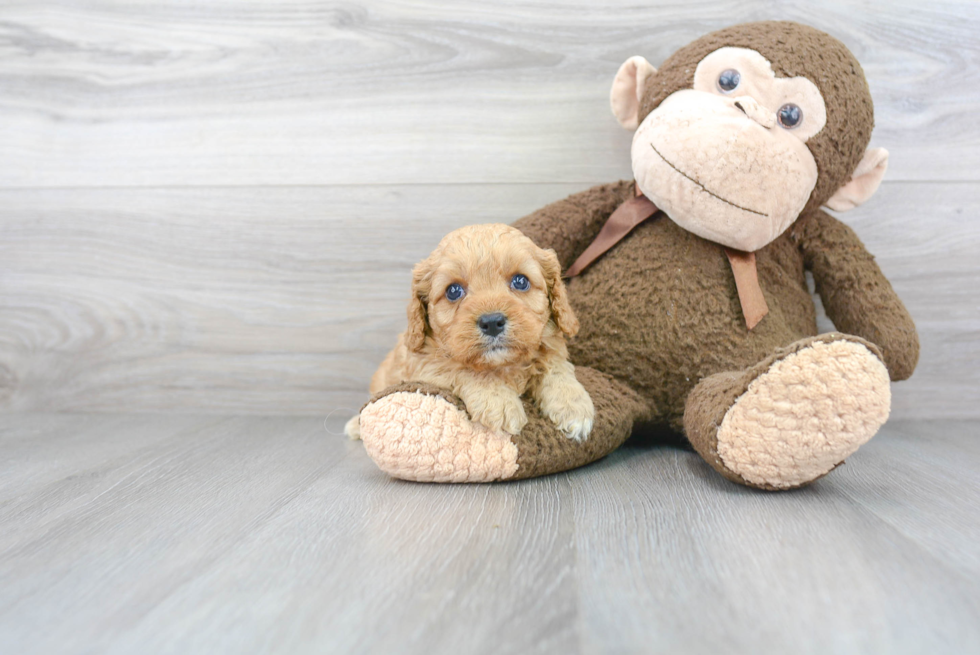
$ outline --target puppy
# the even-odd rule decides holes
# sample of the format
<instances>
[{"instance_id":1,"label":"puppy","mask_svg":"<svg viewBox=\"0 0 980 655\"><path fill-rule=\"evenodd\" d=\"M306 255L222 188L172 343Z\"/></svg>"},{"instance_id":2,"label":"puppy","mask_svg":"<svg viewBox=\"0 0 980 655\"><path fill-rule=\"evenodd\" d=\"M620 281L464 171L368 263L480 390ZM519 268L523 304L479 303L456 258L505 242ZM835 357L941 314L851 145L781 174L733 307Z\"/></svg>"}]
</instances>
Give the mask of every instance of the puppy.
<instances>
[{"instance_id":1,"label":"puppy","mask_svg":"<svg viewBox=\"0 0 980 655\"><path fill-rule=\"evenodd\" d=\"M574 376L574 367L569 361L564 337L576 334L579 325L569 303L555 252L539 248L516 228L501 224L466 226L447 235L428 258L413 269L412 296L408 308L408 327L372 378L369 391L373 394L402 381L424 381L451 390L464 402L472 419L492 429L517 435L528 421L520 396L528 391L544 415L571 439L585 441L593 426L595 409L587 392ZM359 438L359 424L356 416L344 428L349 437Z\"/></svg>"}]
</instances>

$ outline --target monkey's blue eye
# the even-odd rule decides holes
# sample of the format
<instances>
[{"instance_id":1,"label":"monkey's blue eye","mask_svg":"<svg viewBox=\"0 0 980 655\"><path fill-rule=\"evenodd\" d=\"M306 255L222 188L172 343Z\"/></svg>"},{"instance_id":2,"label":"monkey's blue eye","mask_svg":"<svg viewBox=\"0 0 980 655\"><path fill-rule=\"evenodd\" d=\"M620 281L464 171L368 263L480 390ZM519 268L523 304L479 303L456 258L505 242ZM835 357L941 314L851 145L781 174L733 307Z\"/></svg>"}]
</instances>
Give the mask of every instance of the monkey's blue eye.
<instances>
[{"instance_id":1,"label":"monkey's blue eye","mask_svg":"<svg viewBox=\"0 0 980 655\"><path fill-rule=\"evenodd\" d=\"M718 86L721 91L728 93L737 88L740 82L740 76L739 72L733 69L728 69L721 73L718 80Z\"/></svg>"},{"instance_id":2,"label":"monkey's blue eye","mask_svg":"<svg viewBox=\"0 0 980 655\"><path fill-rule=\"evenodd\" d=\"M527 291L530 287L530 283L527 277L521 274L515 274L511 281L511 286L514 290L521 291Z\"/></svg>"},{"instance_id":3,"label":"monkey's blue eye","mask_svg":"<svg viewBox=\"0 0 980 655\"><path fill-rule=\"evenodd\" d=\"M786 104L781 107L778 112L778 119L780 124L784 127L790 129L796 127L802 122L803 116L802 110L797 106L793 104Z\"/></svg>"},{"instance_id":4,"label":"monkey's blue eye","mask_svg":"<svg viewBox=\"0 0 980 655\"><path fill-rule=\"evenodd\" d=\"M447 299L452 302L459 300L464 294L465 296L465 291L461 285L457 283L452 283L447 289L445 294Z\"/></svg>"}]
</instances>

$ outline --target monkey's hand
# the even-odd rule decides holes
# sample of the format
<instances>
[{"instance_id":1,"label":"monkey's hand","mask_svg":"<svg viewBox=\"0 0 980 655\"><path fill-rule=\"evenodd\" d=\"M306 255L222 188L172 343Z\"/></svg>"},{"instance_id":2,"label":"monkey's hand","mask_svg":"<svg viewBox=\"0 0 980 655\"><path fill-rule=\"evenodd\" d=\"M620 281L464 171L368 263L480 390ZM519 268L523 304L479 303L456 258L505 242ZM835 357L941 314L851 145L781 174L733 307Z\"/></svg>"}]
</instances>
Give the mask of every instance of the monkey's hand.
<instances>
[{"instance_id":1,"label":"monkey's hand","mask_svg":"<svg viewBox=\"0 0 980 655\"><path fill-rule=\"evenodd\" d=\"M793 228L793 236L803 251L806 266L812 271L818 292L828 316L840 332L860 337L875 344L881 351L892 381L907 379L914 371L919 355L919 338L912 318L887 279L852 229L823 211L818 211L800 218Z\"/></svg>"}]
</instances>

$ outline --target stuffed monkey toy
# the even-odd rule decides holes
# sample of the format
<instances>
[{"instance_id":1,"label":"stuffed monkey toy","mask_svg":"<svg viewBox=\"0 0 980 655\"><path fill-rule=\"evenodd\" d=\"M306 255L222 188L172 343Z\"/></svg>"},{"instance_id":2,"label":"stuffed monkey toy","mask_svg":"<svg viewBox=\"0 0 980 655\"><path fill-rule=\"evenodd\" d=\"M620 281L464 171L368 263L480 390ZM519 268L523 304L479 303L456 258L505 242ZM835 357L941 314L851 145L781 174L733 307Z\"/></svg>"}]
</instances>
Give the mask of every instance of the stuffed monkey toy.
<instances>
[{"instance_id":1,"label":"stuffed monkey toy","mask_svg":"<svg viewBox=\"0 0 980 655\"><path fill-rule=\"evenodd\" d=\"M826 475L871 438L889 416L891 381L909 378L918 360L919 340L911 317L853 230L820 208L844 211L867 201L879 186L887 164L887 151L868 147L873 124L872 100L861 66L842 43L821 31L792 22L760 22L727 28L702 37L676 51L658 70L638 55L626 61L615 76L611 93L612 112L623 127L634 131L631 162L635 180L597 186L541 209L514 224L541 247L554 249L568 277L568 296L581 326L568 348L578 378L593 399L597 417L590 437L582 443L565 437L528 401L529 422L517 437L493 432L470 420L462 403L446 390L409 382L380 392L361 410L361 436L371 458L391 476L418 481L465 482L519 479L572 469L607 455L636 431L664 425L681 432L710 466L732 482L768 490L798 488ZM839 332L820 334L805 272L810 271L827 313Z\"/></svg>"}]
</instances>

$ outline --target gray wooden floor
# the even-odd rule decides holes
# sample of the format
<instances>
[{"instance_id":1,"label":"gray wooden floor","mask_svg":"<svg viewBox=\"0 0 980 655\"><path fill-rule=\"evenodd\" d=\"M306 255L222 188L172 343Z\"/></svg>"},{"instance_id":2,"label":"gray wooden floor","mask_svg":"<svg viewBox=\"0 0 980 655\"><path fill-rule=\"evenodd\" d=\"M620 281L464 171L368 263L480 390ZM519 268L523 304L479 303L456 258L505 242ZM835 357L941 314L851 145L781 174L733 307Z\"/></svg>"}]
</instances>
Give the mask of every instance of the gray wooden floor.
<instances>
[{"instance_id":1,"label":"gray wooden floor","mask_svg":"<svg viewBox=\"0 0 980 655\"><path fill-rule=\"evenodd\" d=\"M980 422L894 422L835 473L802 491L770 494L726 483L689 450L651 441L632 443L596 465L563 475L500 485L446 486L396 482L377 471L359 444L339 436L343 420L290 417L258 417L19 414L0 419L0 653L450 653L465 652L620 653L977 653L980 647Z\"/></svg>"}]
</instances>

